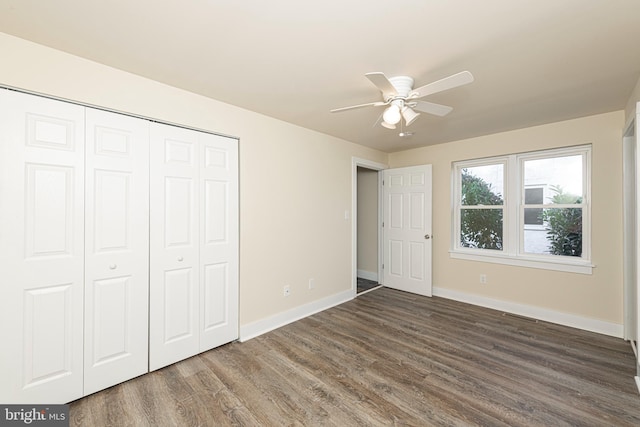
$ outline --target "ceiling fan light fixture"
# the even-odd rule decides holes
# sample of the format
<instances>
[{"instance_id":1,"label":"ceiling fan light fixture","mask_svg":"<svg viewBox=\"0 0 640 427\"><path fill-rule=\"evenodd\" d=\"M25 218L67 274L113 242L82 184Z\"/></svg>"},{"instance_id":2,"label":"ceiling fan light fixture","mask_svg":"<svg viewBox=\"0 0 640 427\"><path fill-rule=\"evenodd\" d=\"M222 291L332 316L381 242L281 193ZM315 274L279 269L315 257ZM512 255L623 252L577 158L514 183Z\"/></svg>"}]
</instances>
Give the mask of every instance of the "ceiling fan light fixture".
<instances>
[{"instance_id":1,"label":"ceiling fan light fixture","mask_svg":"<svg viewBox=\"0 0 640 427\"><path fill-rule=\"evenodd\" d=\"M383 116L383 120L388 124L394 125L398 123L402 118L399 105L392 104L384 111Z\"/></svg>"},{"instance_id":2,"label":"ceiling fan light fixture","mask_svg":"<svg viewBox=\"0 0 640 427\"><path fill-rule=\"evenodd\" d=\"M414 122L420 115L421 114L414 111L414 110L408 107L404 107L401 112L402 116L405 120L406 127L407 126L408 126Z\"/></svg>"},{"instance_id":3,"label":"ceiling fan light fixture","mask_svg":"<svg viewBox=\"0 0 640 427\"><path fill-rule=\"evenodd\" d=\"M419 99L433 94L468 84L474 81L473 75L468 71L464 71L413 89L414 79L408 76L397 76L388 78L381 72L373 72L364 74L372 84L378 88L382 95L382 101L372 102L334 109L330 112L339 112L371 106L386 106L382 116L381 126L390 129L396 129L396 125L400 123L400 137L408 136L412 133L403 132L403 119L407 126L411 125L420 115L418 111L442 117L451 112L452 108L447 106L424 101ZM379 117L373 126L377 126L380 121Z\"/></svg>"}]
</instances>

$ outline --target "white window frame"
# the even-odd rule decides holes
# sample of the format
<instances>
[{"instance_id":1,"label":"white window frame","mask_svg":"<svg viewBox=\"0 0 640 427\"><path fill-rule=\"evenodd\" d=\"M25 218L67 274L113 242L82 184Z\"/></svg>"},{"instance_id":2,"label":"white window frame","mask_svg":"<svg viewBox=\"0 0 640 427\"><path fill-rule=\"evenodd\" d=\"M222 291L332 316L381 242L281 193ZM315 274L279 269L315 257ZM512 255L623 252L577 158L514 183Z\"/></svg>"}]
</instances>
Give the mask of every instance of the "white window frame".
<instances>
[{"instance_id":1,"label":"white window frame","mask_svg":"<svg viewBox=\"0 0 640 427\"><path fill-rule=\"evenodd\" d=\"M587 274L592 274L591 249L591 144L572 147L514 154L488 158L452 162L452 191L451 204L452 216L450 258L510 265L533 268ZM528 160L570 156L581 155L583 160L582 174L583 186L582 203L578 206L582 207L582 222L583 228L581 257L525 253L524 248L524 162ZM504 163L504 175L503 247L502 251L496 250L461 247L460 242L460 213L462 208L461 201L461 172L463 168Z\"/></svg>"}]
</instances>

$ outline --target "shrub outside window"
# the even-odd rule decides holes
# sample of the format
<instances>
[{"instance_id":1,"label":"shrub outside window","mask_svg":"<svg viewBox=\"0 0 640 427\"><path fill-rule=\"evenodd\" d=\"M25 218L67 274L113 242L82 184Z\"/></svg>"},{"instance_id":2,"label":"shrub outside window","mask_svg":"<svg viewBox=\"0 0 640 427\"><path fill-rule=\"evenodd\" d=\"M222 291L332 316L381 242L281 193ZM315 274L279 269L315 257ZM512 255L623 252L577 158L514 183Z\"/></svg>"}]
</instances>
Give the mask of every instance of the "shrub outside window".
<instances>
[{"instance_id":1,"label":"shrub outside window","mask_svg":"<svg viewBox=\"0 0 640 427\"><path fill-rule=\"evenodd\" d=\"M460 199L460 246L469 248L503 250L503 233L504 205L503 194L505 165L501 163L495 163L467 167L460 169L460 182L461 188L459 193Z\"/></svg>"},{"instance_id":2,"label":"shrub outside window","mask_svg":"<svg viewBox=\"0 0 640 427\"><path fill-rule=\"evenodd\" d=\"M590 146L576 147L457 162L453 163L452 257L590 274L592 266L590 260L590 211L589 207L590 189Z\"/></svg>"}]
</instances>

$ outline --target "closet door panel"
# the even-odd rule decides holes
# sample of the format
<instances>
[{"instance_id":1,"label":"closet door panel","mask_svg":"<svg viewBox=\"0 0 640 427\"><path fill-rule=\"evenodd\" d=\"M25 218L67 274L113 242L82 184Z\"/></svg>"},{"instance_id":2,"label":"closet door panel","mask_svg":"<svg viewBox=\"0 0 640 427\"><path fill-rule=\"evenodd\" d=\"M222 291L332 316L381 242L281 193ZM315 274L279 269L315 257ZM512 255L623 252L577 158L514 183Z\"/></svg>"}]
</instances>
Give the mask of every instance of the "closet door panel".
<instances>
[{"instance_id":1,"label":"closet door panel","mask_svg":"<svg viewBox=\"0 0 640 427\"><path fill-rule=\"evenodd\" d=\"M195 293L197 289L196 283L194 283L194 268L181 268L172 270L165 270L163 287L166 307L164 309L165 323L163 341L166 344L172 344L184 340L188 341L198 334L193 321L195 314L195 302L198 296Z\"/></svg>"},{"instance_id":2,"label":"closet door panel","mask_svg":"<svg viewBox=\"0 0 640 427\"><path fill-rule=\"evenodd\" d=\"M149 121L93 109L86 110L86 241L85 298L85 394L89 394L142 374L148 371L148 321L149 181Z\"/></svg>"},{"instance_id":3,"label":"closet door panel","mask_svg":"<svg viewBox=\"0 0 640 427\"><path fill-rule=\"evenodd\" d=\"M200 234L200 260L202 275L200 294L200 351L204 351L232 341L238 338L238 190L238 148L236 139L203 133L201 137L200 156L201 198L203 207L200 214L200 223L202 227Z\"/></svg>"},{"instance_id":4,"label":"closet door panel","mask_svg":"<svg viewBox=\"0 0 640 427\"><path fill-rule=\"evenodd\" d=\"M156 123L151 123L151 175L150 298L150 351L149 364L150 370L155 370L198 353L199 344L198 329L199 311L198 307L200 274L199 263L198 213L199 209L198 190L198 132Z\"/></svg>"},{"instance_id":5,"label":"closet door panel","mask_svg":"<svg viewBox=\"0 0 640 427\"><path fill-rule=\"evenodd\" d=\"M64 403L81 397L83 390L83 350L82 346L84 222L84 108L52 100L0 89L0 276L3 282L0 291L0 337L3 347L0 357L0 401L6 403Z\"/></svg>"}]
</instances>

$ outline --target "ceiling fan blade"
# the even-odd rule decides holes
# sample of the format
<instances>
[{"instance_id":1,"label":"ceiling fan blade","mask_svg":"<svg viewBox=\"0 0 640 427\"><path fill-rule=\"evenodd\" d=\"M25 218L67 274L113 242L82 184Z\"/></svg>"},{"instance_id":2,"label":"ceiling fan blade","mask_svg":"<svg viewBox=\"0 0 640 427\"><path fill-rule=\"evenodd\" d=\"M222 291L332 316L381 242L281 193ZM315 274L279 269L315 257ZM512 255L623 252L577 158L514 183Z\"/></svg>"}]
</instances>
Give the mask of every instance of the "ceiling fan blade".
<instances>
[{"instance_id":1,"label":"ceiling fan blade","mask_svg":"<svg viewBox=\"0 0 640 427\"><path fill-rule=\"evenodd\" d=\"M454 108L447 106L443 105L424 101L416 101L416 105L413 108L416 110L438 116L444 116L451 112Z\"/></svg>"},{"instance_id":2,"label":"ceiling fan blade","mask_svg":"<svg viewBox=\"0 0 640 427\"><path fill-rule=\"evenodd\" d=\"M411 92L410 98L420 98L432 94L450 89L470 83L474 81L473 75L468 71L463 71L461 72L428 84L418 88Z\"/></svg>"},{"instance_id":3,"label":"ceiling fan blade","mask_svg":"<svg viewBox=\"0 0 640 427\"><path fill-rule=\"evenodd\" d=\"M380 106L388 104L386 102L378 101L379 102L375 102L363 104L339 108L331 110L329 111L333 113L339 112L366 107L371 106Z\"/></svg>"},{"instance_id":4,"label":"ceiling fan blade","mask_svg":"<svg viewBox=\"0 0 640 427\"><path fill-rule=\"evenodd\" d=\"M382 121L382 117L384 113L381 113L378 118L373 125L372 128L374 128Z\"/></svg>"},{"instance_id":5,"label":"ceiling fan blade","mask_svg":"<svg viewBox=\"0 0 640 427\"><path fill-rule=\"evenodd\" d=\"M397 94L397 92L395 88L386 76L381 72L372 72L370 73L366 73L365 75L383 94L384 99L386 99Z\"/></svg>"}]
</instances>

